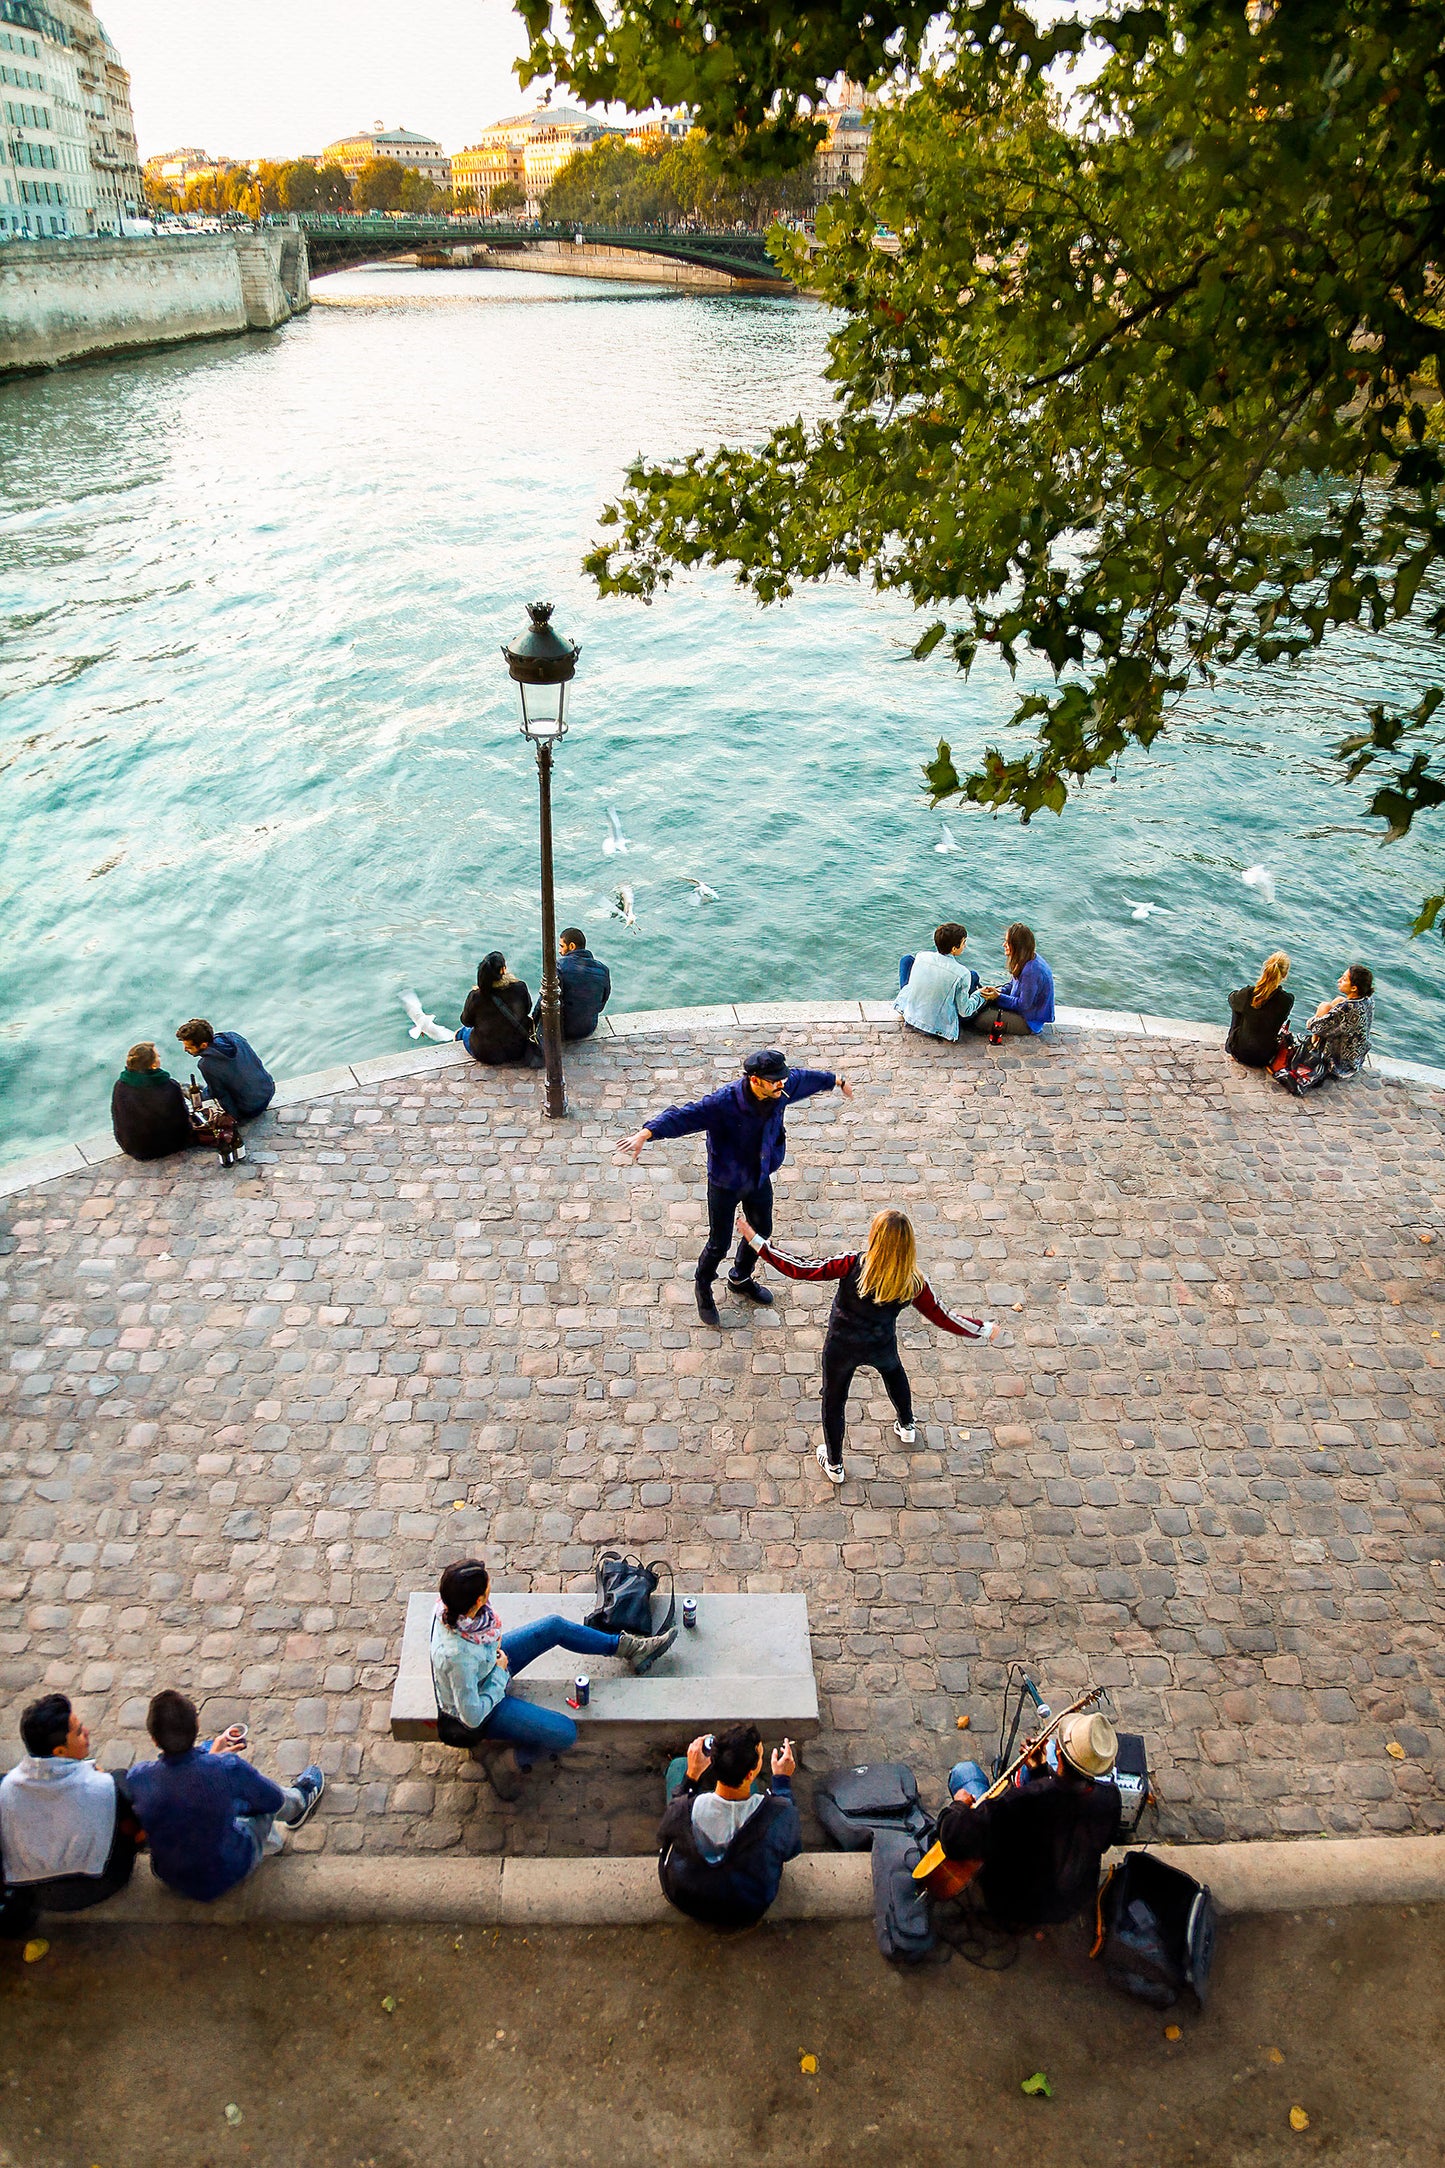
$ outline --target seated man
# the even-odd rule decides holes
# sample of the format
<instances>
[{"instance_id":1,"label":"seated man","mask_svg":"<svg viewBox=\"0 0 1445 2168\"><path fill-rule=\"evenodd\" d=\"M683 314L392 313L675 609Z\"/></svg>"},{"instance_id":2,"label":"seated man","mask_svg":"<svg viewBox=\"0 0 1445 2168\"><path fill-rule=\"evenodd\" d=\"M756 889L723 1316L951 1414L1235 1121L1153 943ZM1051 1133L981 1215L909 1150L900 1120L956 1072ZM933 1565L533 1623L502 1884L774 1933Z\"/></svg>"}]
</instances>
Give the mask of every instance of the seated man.
<instances>
[{"instance_id":1,"label":"seated man","mask_svg":"<svg viewBox=\"0 0 1445 2168\"><path fill-rule=\"evenodd\" d=\"M207 1020L195 1018L180 1026L175 1034L189 1058L197 1063L209 1095L238 1121L252 1120L267 1108L274 1096L275 1082L248 1041L236 1032L215 1033Z\"/></svg>"},{"instance_id":2,"label":"seated man","mask_svg":"<svg viewBox=\"0 0 1445 2168\"><path fill-rule=\"evenodd\" d=\"M952 1801L939 1820L937 1839L947 1858L981 1862L978 1883L989 1916L1001 1926L1021 1930L1069 1920L1095 1901L1103 1854L1120 1839L1121 1795L1110 1778L1119 1752L1115 1729L1103 1715L1078 1713L1062 1722L1054 1742L1031 1759L999 1798L981 1802L989 1782L976 1762L958 1764L948 1778Z\"/></svg>"},{"instance_id":3,"label":"seated man","mask_svg":"<svg viewBox=\"0 0 1445 2168\"><path fill-rule=\"evenodd\" d=\"M967 940L966 928L960 923L946 921L934 930L935 953L903 957L900 961L900 990L893 1004L906 1025L919 1032L955 1042L959 1036L960 1019L971 1017L983 1004L978 975L960 960Z\"/></svg>"},{"instance_id":4,"label":"seated man","mask_svg":"<svg viewBox=\"0 0 1445 2168\"><path fill-rule=\"evenodd\" d=\"M576 927L563 928L559 938L559 971L562 1031L565 1040L578 1040L593 1034L611 993L611 982L608 967L593 956L588 948L585 933ZM540 1030L540 997L533 1011L534 1021Z\"/></svg>"},{"instance_id":5,"label":"seated man","mask_svg":"<svg viewBox=\"0 0 1445 2168\"><path fill-rule=\"evenodd\" d=\"M198 1718L194 1705L177 1691L164 1689L150 1701L146 1726L162 1758L135 1766L125 1780L148 1839L154 1875L168 1887L196 1901L212 1902L245 1879L268 1851L280 1851L284 1838L273 1824L299 1829L314 1811L324 1789L324 1774L318 1765L304 1769L294 1785L284 1788L270 1781L234 1751L245 1735L238 1728L224 1732L203 1748L197 1748Z\"/></svg>"},{"instance_id":6,"label":"seated man","mask_svg":"<svg viewBox=\"0 0 1445 2168\"><path fill-rule=\"evenodd\" d=\"M127 1791L116 1777L98 1770L90 1754L90 1735L64 1694L53 1691L28 1705L19 1724L26 1755L0 1782L0 1856L6 1888L5 1933L19 1935L29 1933L39 1910L74 1912L100 1903L122 1889L130 1879L140 1831Z\"/></svg>"},{"instance_id":7,"label":"seated man","mask_svg":"<svg viewBox=\"0 0 1445 2168\"><path fill-rule=\"evenodd\" d=\"M790 1740L771 1753L772 1790L762 1783L763 1745L755 1725L735 1725L709 1741L698 1738L667 1770L667 1807L659 1829L659 1878L665 1896L675 1907L702 1923L722 1929L742 1929L758 1924L776 1897L785 1863L802 1852L801 1826L790 1788L796 1764Z\"/></svg>"}]
</instances>

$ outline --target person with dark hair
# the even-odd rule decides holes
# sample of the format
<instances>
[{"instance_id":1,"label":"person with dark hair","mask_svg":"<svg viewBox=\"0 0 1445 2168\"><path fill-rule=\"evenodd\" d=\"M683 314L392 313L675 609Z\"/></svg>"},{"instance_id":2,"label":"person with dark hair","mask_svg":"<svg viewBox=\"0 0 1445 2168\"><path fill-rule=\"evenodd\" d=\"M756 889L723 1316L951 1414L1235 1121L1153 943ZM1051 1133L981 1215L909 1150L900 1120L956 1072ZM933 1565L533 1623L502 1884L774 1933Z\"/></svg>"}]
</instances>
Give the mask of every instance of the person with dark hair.
<instances>
[{"instance_id":1,"label":"person with dark hair","mask_svg":"<svg viewBox=\"0 0 1445 2168\"><path fill-rule=\"evenodd\" d=\"M139 1042L129 1049L124 1070L113 1086L111 1105L113 1133L123 1152L138 1161L150 1161L177 1153L204 1139L192 1119L191 1110L181 1086L161 1068L156 1047L152 1042Z\"/></svg>"},{"instance_id":2,"label":"person with dark hair","mask_svg":"<svg viewBox=\"0 0 1445 2168\"><path fill-rule=\"evenodd\" d=\"M763 1743L753 1724L737 1724L711 1738L698 1737L669 1767L666 1780L666 1807L659 1829L659 1880L668 1902L700 1923L735 1931L757 1925L776 1898L785 1864L802 1851L801 1825L790 1787L796 1764L790 1739L771 1754L771 1789L762 1781Z\"/></svg>"},{"instance_id":3,"label":"person with dark hair","mask_svg":"<svg viewBox=\"0 0 1445 2168\"><path fill-rule=\"evenodd\" d=\"M559 976L562 1032L565 1040L579 1040L594 1034L602 1011L610 997L611 984L609 968L591 954L584 931L570 926L559 934ZM531 1011L534 1031L540 1032L541 997Z\"/></svg>"},{"instance_id":4,"label":"person with dark hair","mask_svg":"<svg viewBox=\"0 0 1445 2168\"><path fill-rule=\"evenodd\" d=\"M1003 943L1010 976L1001 988L984 987L982 1004L969 1019L969 1029L989 1034L996 1028L1005 1035L1037 1034L1054 1021L1054 980L1049 966L1037 953L1035 937L1029 926L1016 922L1007 926Z\"/></svg>"},{"instance_id":5,"label":"person with dark hair","mask_svg":"<svg viewBox=\"0 0 1445 2168\"><path fill-rule=\"evenodd\" d=\"M1289 1058L1274 1080L1298 1097L1329 1080L1349 1080L1361 1071L1369 1052L1374 1010L1374 980L1370 968L1357 962L1346 967L1338 982L1338 998L1322 1000L1299 1039L1284 1039Z\"/></svg>"},{"instance_id":6,"label":"person with dark hair","mask_svg":"<svg viewBox=\"0 0 1445 2168\"><path fill-rule=\"evenodd\" d=\"M772 1178L786 1155L785 1115L788 1106L837 1087L850 1100L853 1092L845 1079L830 1072L790 1067L781 1049L768 1048L747 1056L741 1078L693 1103L670 1107L621 1144L635 1162L649 1141L704 1132L707 1138L707 1181L708 1239L696 1265L695 1292L701 1322L716 1328L721 1322L712 1289L717 1270L732 1241L735 1215L741 1205L749 1222L766 1237L773 1227ZM727 1284L732 1292L758 1305L772 1304L772 1292L755 1280L756 1250L741 1236Z\"/></svg>"},{"instance_id":7,"label":"person with dark hair","mask_svg":"<svg viewBox=\"0 0 1445 2168\"><path fill-rule=\"evenodd\" d=\"M484 1560L455 1561L442 1571L430 1642L433 1684L438 1706L437 1734L441 1744L473 1750L485 1741L508 1742L513 1748L511 1775L504 1774L497 1758L488 1763L488 1775L499 1796L508 1801L518 1797L521 1779L544 1752L554 1758L574 1746L579 1732L571 1717L508 1692L512 1678L551 1649L562 1648L582 1655L621 1656L638 1676L648 1673L676 1639L676 1625L660 1635L605 1632L553 1613L507 1634L489 1601L490 1573Z\"/></svg>"},{"instance_id":8,"label":"person with dark hair","mask_svg":"<svg viewBox=\"0 0 1445 2168\"><path fill-rule=\"evenodd\" d=\"M239 1755L245 1727L231 1726L202 1747L197 1745L199 1722L194 1703L170 1688L154 1695L147 1713L147 1728L161 1758L133 1766L126 1781L147 1836L154 1876L177 1893L200 1902L213 1902L245 1879L267 1854L282 1849L285 1829L299 1830L313 1814L326 1786L321 1767L310 1764L289 1787L274 1783Z\"/></svg>"},{"instance_id":9,"label":"person with dark hair","mask_svg":"<svg viewBox=\"0 0 1445 2168\"><path fill-rule=\"evenodd\" d=\"M461 1013L461 1028L454 1034L476 1061L489 1065L522 1064L533 1068L542 1064L531 1022L531 999L526 983L512 976L501 951L493 951L483 958L477 968L476 985L468 992Z\"/></svg>"},{"instance_id":10,"label":"person with dark hair","mask_svg":"<svg viewBox=\"0 0 1445 2168\"><path fill-rule=\"evenodd\" d=\"M237 1032L215 1032L208 1021L193 1017L177 1029L176 1037L200 1071L208 1095L239 1122L256 1118L271 1104L276 1084L251 1044Z\"/></svg>"},{"instance_id":11,"label":"person with dark hair","mask_svg":"<svg viewBox=\"0 0 1445 2168\"><path fill-rule=\"evenodd\" d=\"M899 967L899 992L893 1004L904 1025L923 1034L956 1042L961 1020L968 1020L983 1003L978 974L961 961L968 934L961 922L944 922L935 929L933 953L902 956Z\"/></svg>"},{"instance_id":12,"label":"person with dark hair","mask_svg":"<svg viewBox=\"0 0 1445 2168\"><path fill-rule=\"evenodd\" d=\"M1290 959L1284 951L1276 951L1266 958L1255 985L1233 990L1228 997L1231 1016L1224 1051L1243 1066L1265 1070L1278 1053L1281 1036L1293 1005L1294 996L1283 989L1290 967Z\"/></svg>"},{"instance_id":13,"label":"person with dark hair","mask_svg":"<svg viewBox=\"0 0 1445 2168\"><path fill-rule=\"evenodd\" d=\"M39 1911L75 1912L104 1902L129 1882L141 1830L126 1788L116 1776L100 1771L91 1756L90 1734L63 1692L50 1692L27 1705L19 1725L26 1756L0 1780L0 1864L6 1895L0 1918L0 1935L22 1936L30 1932Z\"/></svg>"}]
</instances>

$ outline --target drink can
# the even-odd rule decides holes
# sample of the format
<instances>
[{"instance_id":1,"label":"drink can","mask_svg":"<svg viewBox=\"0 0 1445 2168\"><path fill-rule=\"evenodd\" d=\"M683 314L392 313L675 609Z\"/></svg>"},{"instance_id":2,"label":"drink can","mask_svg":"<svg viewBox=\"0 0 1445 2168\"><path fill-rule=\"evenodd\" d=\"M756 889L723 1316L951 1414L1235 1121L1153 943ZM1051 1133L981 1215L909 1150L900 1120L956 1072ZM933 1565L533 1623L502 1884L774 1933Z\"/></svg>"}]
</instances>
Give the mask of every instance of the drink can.
<instances>
[{"instance_id":1,"label":"drink can","mask_svg":"<svg viewBox=\"0 0 1445 2168\"><path fill-rule=\"evenodd\" d=\"M697 1624L697 1602L695 1598L685 1598L682 1607L683 1626L688 1629L695 1629Z\"/></svg>"},{"instance_id":2,"label":"drink can","mask_svg":"<svg viewBox=\"0 0 1445 2168\"><path fill-rule=\"evenodd\" d=\"M577 1676L574 1682L574 1697L578 1707L587 1707L590 1697L590 1675L583 1674Z\"/></svg>"}]
</instances>

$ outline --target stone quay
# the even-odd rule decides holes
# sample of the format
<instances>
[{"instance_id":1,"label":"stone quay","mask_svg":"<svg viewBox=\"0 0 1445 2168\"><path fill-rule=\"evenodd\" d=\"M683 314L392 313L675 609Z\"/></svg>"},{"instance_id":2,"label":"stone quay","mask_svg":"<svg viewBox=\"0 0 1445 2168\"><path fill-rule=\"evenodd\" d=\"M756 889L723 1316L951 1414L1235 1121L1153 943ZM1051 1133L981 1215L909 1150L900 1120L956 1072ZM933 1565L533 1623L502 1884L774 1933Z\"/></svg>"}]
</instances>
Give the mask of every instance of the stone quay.
<instances>
[{"instance_id":1,"label":"stone quay","mask_svg":"<svg viewBox=\"0 0 1445 2168\"><path fill-rule=\"evenodd\" d=\"M244 1717L257 1764L283 1776L319 1760L329 1792L295 1848L329 1854L633 1854L647 1850L660 1808L658 1750L564 1758L505 1808L466 1756L390 1737L387 1717L406 1599L453 1556L484 1553L503 1587L585 1589L599 1545L668 1556L689 1587L807 1594L822 1715L798 1784L843 1761L907 1759L931 1799L960 1751L988 1754L1007 1665L1024 1660L1056 1706L1090 1682L1107 1687L1118 1725L1147 1735L1162 1836L1181 1842L1445 1829L1445 1500L1441 1471L1445 1095L1406 1065L1294 1102L1228 1062L1207 1029L1083 1017L1039 1041L945 1047L899 1032L882 1002L621 1015L568 1055L572 1117L548 1126L531 1073L479 1068L450 1046L300 1078L251 1132L251 1163L225 1173L210 1152L140 1167L97 1138L52 1159L0 1204L0 1671L4 1765L17 1758L19 1706L49 1686L72 1693L112 1768L145 1754L145 1702L163 1684L197 1696L208 1728ZM797 1110L777 1191L777 1236L802 1253L858 1246L876 1208L906 1207L941 1299L1001 1321L990 1347L904 1328L920 1432L905 1450L870 1372L855 1386L846 1486L829 1492L813 1458L826 1288L780 1282L769 1313L725 1301L722 1334L698 1326L691 1271L703 1234L702 1140L652 1147L634 1168L615 1147L650 1111L713 1088L769 1040L855 1084Z\"/></svg>"}]
</instances>

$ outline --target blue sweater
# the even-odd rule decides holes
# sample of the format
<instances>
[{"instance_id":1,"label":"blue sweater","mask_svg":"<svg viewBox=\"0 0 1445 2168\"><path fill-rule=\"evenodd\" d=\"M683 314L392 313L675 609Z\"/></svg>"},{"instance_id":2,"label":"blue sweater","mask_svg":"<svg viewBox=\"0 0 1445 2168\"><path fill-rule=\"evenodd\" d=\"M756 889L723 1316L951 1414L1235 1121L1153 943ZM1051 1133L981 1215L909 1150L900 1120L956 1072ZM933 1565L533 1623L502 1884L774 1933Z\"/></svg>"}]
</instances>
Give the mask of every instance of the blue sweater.
<instances>
[{"instance_id":1,"label":"blue sweater","mask_svg":"<svg viewBox=\"0 0 1445 2168\"><path fill-rule=\"evenodd\" d=\"M273 1814L284 1804L284 1791L236 1754L213 1754L195 1747L188 1752L135 1766L125 1782L148 1838L153 1871L160 1881L183 1896L205 1902L214 1901L245 1878L256 1860L251 1836L237 1825L238 1815Z\"/></svg>"},{"instance_id":2,"label":"blue sweater","mask_svg":"<svg viewBox=\"0 0 1445 2168\"><path fill-rule=\"evenodd\" d=\"M210 1045L196 1059L209 1094L230 1114L238 1120L247 1120L259 1115L271 1102L275 1089L274 1081L249 1043L239 1034L219 1031Z\"/></svg>"},{"instance_id":3,"label":"blue sweater","mask_svg":"<svg viewBox=\"0 0 1445 2168\"><path fill-rule=\"evenodd\" d=\"M998 1000L999 1008L1015 1011L1023 1016L1031 1032L1038 1033L1045 1025L1054 1021L1054 983L1050 968L1041 957L1036 956L1026 963L1018 976L1009 980L1000 990Z\"/></svg>"},{"instance_id":4,"label":"blue sweater","mask_svg":"<svg viewBox=\"0 0 1445 2168\"><path fill-rule=\"evenodd\" d=\"M835 1073L794 1068L788 1072L783 1093L775 1099L758 1100L745 1076L696 1102L670 1108L644 1125L655 1140L705 1131L707 1138L707 1176L709 1185L745 1195L755 1190L781 1166L786 1155L785 1116L787 1105L835 1088Z\"/></svg>"}]
</instances>

